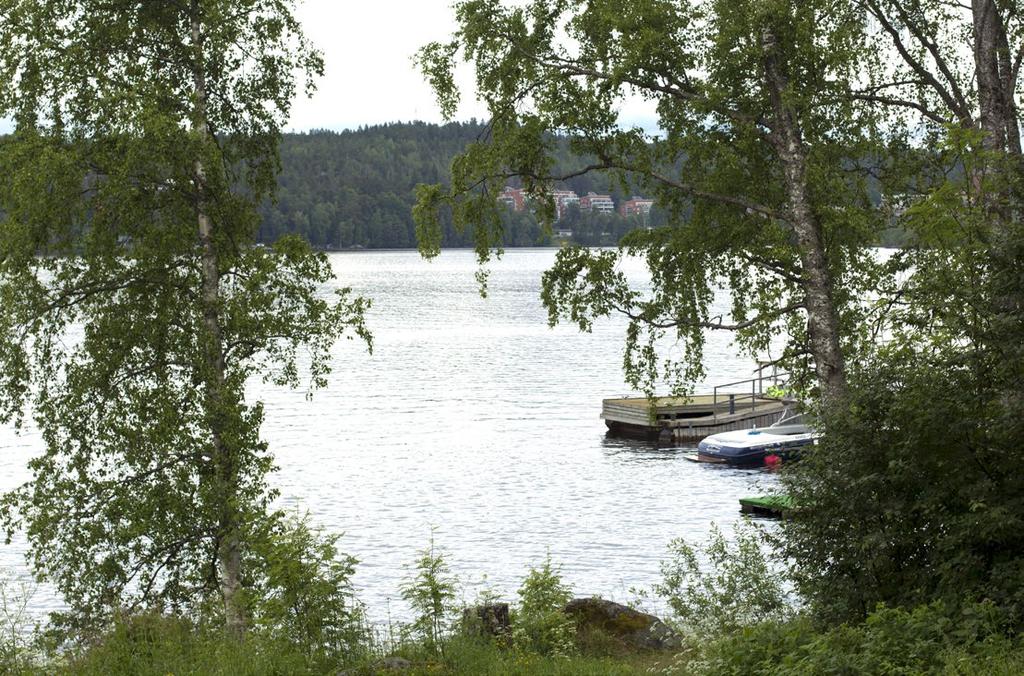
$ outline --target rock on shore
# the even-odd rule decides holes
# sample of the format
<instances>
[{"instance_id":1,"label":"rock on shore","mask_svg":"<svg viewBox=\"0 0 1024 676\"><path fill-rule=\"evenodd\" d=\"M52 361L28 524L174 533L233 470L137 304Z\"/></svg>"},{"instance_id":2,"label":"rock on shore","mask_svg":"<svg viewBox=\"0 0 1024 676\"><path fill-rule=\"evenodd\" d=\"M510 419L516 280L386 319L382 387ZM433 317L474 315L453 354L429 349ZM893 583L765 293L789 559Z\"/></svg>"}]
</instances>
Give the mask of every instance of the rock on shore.
<instances>
[{"instance_id":1,"label":"rock on shore","mask_svg":"<svg viewBox=\"0 0 1024 676\"><path fill-rule=\"evenodd\" d=\"M668 650L681 648L681 637L659 618L611 601L594 597L573 599L564 607L564 612L575 620L580 630L598 630L636 648L655 650Z\"/></svg>"}]
</instances>

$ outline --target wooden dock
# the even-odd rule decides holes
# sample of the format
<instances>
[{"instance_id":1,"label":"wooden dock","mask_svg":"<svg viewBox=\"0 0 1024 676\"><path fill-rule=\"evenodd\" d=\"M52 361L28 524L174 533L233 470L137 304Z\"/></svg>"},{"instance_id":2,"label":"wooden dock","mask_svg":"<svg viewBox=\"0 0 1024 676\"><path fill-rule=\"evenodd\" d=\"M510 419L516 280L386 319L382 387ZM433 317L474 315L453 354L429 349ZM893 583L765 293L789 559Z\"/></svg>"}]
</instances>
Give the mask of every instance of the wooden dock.
<instances>
[{"instance_id":1,"label":"wooden dock","mask_svg":"<svg viewBox=\"0 0 1024 676\"><path fill-rule=\"evenodd\" d=\"M783 518L794 507L791 497L784 495L775 495L771 496L764 496L743 498L739 500L741 512L760 516L764 516L776 518Z\"/></svg>"},{"instance_id":2,"label":"wooden dock","mask_svg":"<svg viewBox=\"0 0 1024 676\"><path fill-rule=\"evenodd\" d=\"M650 400L645 397L612 398L603 400L601 416L605 421L611 435L655 441L682 443L698 442L706 436L720 432L766 427L778 421L794 401L765 395L765 388L779 383L785 374L773 374L714 387L713 393L683 397L661 397Z\"/></svg>"}]
</instances>

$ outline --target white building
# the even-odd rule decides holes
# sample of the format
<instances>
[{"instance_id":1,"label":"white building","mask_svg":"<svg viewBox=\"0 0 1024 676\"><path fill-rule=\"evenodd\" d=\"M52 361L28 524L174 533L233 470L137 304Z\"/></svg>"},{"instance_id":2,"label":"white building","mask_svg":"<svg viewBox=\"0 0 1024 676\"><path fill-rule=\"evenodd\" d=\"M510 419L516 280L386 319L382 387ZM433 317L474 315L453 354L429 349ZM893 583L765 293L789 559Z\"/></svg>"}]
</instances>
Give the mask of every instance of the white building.
<instances>
[{"instance_id":1,"label":"white building","mask_svg":"<svg viewBox=\"0 0 1024 676\"><path fill-rule=\"evenodd\" d=\"M581 198L580 197L579 203L581 211L589 212L596 211L600 213L611 213L615 211L615 205L610 195L602 194L597 194L591 191Z\"/></svg>"}]
</instances>

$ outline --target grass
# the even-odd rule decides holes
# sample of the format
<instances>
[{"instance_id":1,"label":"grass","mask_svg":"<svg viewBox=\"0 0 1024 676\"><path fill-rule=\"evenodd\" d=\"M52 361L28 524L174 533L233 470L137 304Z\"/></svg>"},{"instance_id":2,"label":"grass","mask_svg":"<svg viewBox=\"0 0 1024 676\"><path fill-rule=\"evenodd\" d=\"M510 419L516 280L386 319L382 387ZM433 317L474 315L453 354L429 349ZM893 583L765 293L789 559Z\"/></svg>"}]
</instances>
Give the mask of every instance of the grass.
<instances>
[{"instance_id":1,"label":"grass","mask_svg":"<svg viewBox=\"0 0 1024 676\"><path fill-rule=\"evenodd\" d=\"M204 632L183 621L160 616L144 616L120 623L108 633L86 646L57 658L31 659L20 653L18 661L0 659L0 673L22 676L61 675L90 676L113 676L124 674L143 676L184 676L188 675L241 676L324 674L345 674L349 676L390 673L382 664L386 653L379 648L343 659L311 655L297 646L256 635L239 644L216 632ZM615 654L576 654L568 656L548 656L502 647L494 642L478 637L456 635L446 640L440 653L430 650L420 643L403 642L387 655L408 660L410 666L399 673L411 675L538 675L623 676L647 673L650 667L669 663L672 655L615 650ZM603 647L594 647L602 653L608 653Z\"/></svg>"},{"instance_id":2,"label":"grass","mask_svg":"<svg viewBox=\"0 0 1024 676\"><path fill-rule=\"evenodd\" d=\"M670 655L651 653L640 653L613 655L594 655L580 654L568 656L544 656L533 653L504 649L491 642L465 637L456 637L446 644L443 656L431 657L406 653L414 665L407 673L416 675L437 674L496 676L505 676L509 674L567 676L623 676L646 673L649 667L668 662ZM372 674L372 664L370 670L358 671L354 674Z\"/></svg>"},{"instance_id":3,"label":"grass","mask_svg":"<svg viewBox=\"0 0 1024 676\"><path fill-rule=\"evenodd\" d=\"M589 640L570 656L550 656L498 646L495 642L465 635L449 636L438 653L421 643L405 642L390 650L374 649L342 659L312 655L295 645L254 634L242 644L226 639L220 633L199 631L179 619L149 616L118 624L112 631L79 650L46 659L0 653L0 673L21 676L61 675L104 676L130 675L147 676L242 676L323 674L357 676L376 674L499 676L510 674L529 676L624 676L638 674L809 674L824 673L866 674L871 673L940 674L946 676L1009 676L1024 673L1024 646L1019 641L997 636L956 646L922 636L915 630L910 639L890 640L896 636L860 625L818 632L799 622L766 623L695 646L679 654L630 651L611 641ZM407 660L410 666L399 671L388 671L383 664L385 654ZM906 618L897 614L894 619L902 626Z\"/></svg>"}]
</instances>

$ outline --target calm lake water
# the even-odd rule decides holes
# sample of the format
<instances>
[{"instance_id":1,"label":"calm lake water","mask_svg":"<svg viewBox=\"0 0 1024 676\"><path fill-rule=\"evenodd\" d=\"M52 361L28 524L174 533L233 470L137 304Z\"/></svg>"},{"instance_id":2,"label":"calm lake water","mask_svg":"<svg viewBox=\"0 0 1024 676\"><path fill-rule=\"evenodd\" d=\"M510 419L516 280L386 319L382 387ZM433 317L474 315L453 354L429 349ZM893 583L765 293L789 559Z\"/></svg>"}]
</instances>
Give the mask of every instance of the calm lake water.
<instances>
[{"instance_id":1,"label":"calm lake water","mask_svg":"<svg viewBox=\"0 0 1024 676\"><path fill-rule=\"evenodd\" d=\"M486 587L510 598L530 566L541 563L549 552L576 593L628 600L630 587L646 587L659 579L658 564L672 538L704 539L713 522L726 527L739 518L737 499L773 485L774 477L757 471L731 470L693 464L682 457L682 449L660 449L641 443L606 438L600 399L630 393L621 373L624 321L600 321L589 335L568 326L550 328L539 298L540 276L554 261L553 249L511 250L492 267L489 298L478 296L472 251L448 251L431 263L410 251L330 254L339 282L374 301L368 320L376 341L372 357L357 342L339 342L329 387L307 400L304 393L254 385L250 395L266 402L265 434L281 468L272 479L287 507L309 511L314 521L331 532L343 532L342 549L360 559L355 582L373 620L408 616L397 590L417 552L428 545L433 528L435 543L445 550L469 600ZM0 428L0 490L26 480L25 461L41 448L37 433ZM736 357L727 335L714 335L706 350L710 384L751 377L753 363ZM0 572L25 580L24 541L0 548ZM60 602L45 585L32 598L33 611L46 612ZM633 261L623 268L638 285L646 281L641 263Z\"/></svg>"}]
</instances>

